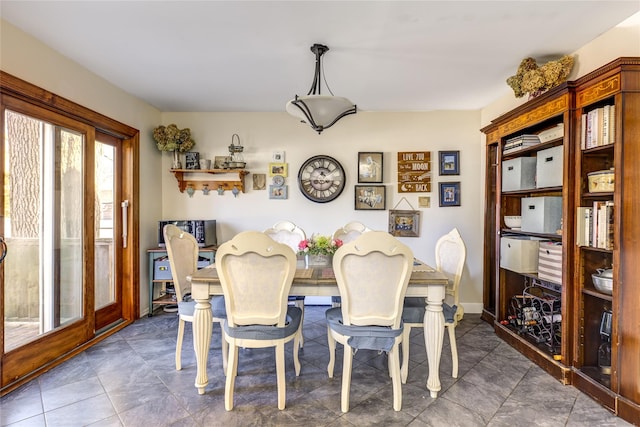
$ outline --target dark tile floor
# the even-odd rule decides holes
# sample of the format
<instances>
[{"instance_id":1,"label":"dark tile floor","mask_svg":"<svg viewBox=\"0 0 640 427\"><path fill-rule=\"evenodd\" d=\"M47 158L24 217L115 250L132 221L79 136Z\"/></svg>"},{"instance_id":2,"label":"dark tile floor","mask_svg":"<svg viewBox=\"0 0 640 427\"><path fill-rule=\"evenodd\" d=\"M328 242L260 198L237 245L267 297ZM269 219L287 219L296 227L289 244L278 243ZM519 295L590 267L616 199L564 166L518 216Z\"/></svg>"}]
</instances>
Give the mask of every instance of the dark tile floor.
<instances>
[{"instance_id":1,"label":"dark tile floor","mask_svg":"<svg viewBox=\"0 0 640 427\"><path fill-rule=\"evenodd\" d=\"M431 399L426 388L427 365L422 331L413 329L411 341L409 380L403 387L403 406L400 412L393 411L391 382L388 376L386 356L362 350L355 355L349 413L340 412L340 400L342 347L338 345L335 377L329 380L326 370L328 355L324 317L325 306L306 308L304 329L306 344L300 355L302 369L300 377L295 378L290 343L287 347L287 408L278 411L273 349L246 349L241 351L233 412L224 410L224 382L220 354L220 329L215 325L209 360L209 384L204 395L198 395L194 387L195 359L191 343L191 326L187 324L182 356L182 371L175 371L174 356L177 321L175 314L160 313L151 318L143 318L113 336L0 399L0 425L21 426L270 426L289 425L324 426L629 426L573 387L561 384L495 336L490 326L472 314L467 314L456 330L459 353L459 379L451 378L450 350L446 336L440 372L442 389L437 399Z\"/></svg>"}]
</instances>

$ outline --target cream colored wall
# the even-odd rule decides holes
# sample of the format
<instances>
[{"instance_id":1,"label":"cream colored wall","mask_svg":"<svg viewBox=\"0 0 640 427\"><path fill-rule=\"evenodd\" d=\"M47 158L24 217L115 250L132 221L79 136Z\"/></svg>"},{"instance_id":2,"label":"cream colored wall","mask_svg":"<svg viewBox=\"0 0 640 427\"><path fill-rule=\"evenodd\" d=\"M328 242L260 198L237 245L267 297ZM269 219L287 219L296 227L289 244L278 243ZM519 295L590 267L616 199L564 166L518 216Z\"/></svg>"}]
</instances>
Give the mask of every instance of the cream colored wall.
<instances>
[{"instance_id":1,"label":"cream colored wall","mask_svg":"<svg viewBox=\"0 0 640 427\"><path fill-rule=\"evenodd\" d=\"M158 110L130 95L61 55L5 21L0 20L0 67L3 71L109 117L140 130L140 156L142 160L139 165L140 185L140 246L143 250L140 254L140 270L141 315L148 310L147 261L145 249L158 243L154 228L157 220L161 219L161 189L159 185L162 173L161 156L152 141L151 130L161 121L161 115Z\"/></svg>"},{"instance_id":2,"label":"cream colored wall","mask_svg":"<svg viewBox=\"0 0 640 427\"><path fill-rule=\"evenodd\" d=\"M458 228L467 246L467 260L463 278L462 300L468 312L480 312L482 297L482 206L477 177L480 173L479 116L477 111L438 111L421 113L383 113L363 112L347 117L320 135L285 113L163 113L164 124L175 123L180 127L189 127L196 142L194 149L207 158L227 155L232 135L236 132L240 137L248 170L253 173L267 173L273 151L284 151L289 173L287 180L289 195L287 200L269 200L268 191L252 191L252 175L246 176L247 192L236 198L228 191L222 197L212 192L205 196L199 191L191 198L177 190L177 180L169 173L162 175L163 216L167 219L216 219L218 223L218 240L224 242L242 230L263 230L279 220L288 219L299 225L309 234L316 233L329 234L347 222L357 220L374 229L387 230L389 210L398 204L398 209L411 209L410 205L421 212L420 238L400 238L412 248L417 257L434 264L435 241L454 227ZM346 170L347 178L345 190L336 200L325 204L312 203L301 194L296 181L297 173L303 161L316 154L325 154L336 158ZM384 151L384 183L387 189L387 211L354 211L354 187L357 183L357 156L359 151ZM434 170L431 193L397 194L397 155L398 151L431 151ZM461 181L461 207L444 207L438 206L438 182ZM438 176L438 150L460 150L460 174L456 176ZM418 196L431 196L431 208L418 208ZM163 156L163 169L170 168L172 156L168 153Z\"/></svg>"}]
</instances>

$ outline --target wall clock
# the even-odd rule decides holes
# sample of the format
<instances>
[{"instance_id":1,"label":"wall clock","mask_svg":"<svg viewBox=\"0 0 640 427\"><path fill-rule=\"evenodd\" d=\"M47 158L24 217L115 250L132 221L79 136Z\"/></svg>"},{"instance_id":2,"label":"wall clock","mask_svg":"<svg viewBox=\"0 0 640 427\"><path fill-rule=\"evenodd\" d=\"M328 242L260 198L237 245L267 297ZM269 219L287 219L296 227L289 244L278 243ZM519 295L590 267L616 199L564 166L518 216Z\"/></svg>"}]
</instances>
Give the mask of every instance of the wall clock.
<instances>
[{"instance_id":1,"label":"wall clock","mask_svg":"<svg viewBox=\"0 0 640 427\"><path fill-rule=\"evenodd\" d=\"M298 181L301 192L308 199L314 202L320 203L324 203L332 201L340 195L344 188L346 179L344 170L340 163L332 157L325 155L317 155L306 160L302 165L298 174Z\"/></svg>"}]
</instances>

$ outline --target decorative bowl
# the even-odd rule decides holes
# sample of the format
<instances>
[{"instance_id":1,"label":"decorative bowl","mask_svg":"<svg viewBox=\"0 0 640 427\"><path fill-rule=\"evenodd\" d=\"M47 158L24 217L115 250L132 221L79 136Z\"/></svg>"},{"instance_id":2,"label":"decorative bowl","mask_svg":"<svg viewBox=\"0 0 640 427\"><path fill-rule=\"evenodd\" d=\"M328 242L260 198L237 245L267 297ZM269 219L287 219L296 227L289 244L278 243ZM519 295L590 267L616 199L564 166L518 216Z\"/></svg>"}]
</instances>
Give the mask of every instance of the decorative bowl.
<instances>
[{"instance_id":1,"label":"decorative bowl","mask_svg":"<svg viewBox=\"0 0 640 427\"><path fill-rule=\"evenodd\" d=\"M610 269L605 270L601 269L597 269L598 273L592 274L592 279L594 286L598 291L608 295L612 295L613 285L613 280L612 275L613 271Z\"/></svg>"},{"instance_id":2,"label":"decorative bowl","mask_svg":"<svg viewBox=\"0 0 640 427\"><path fill-rule=\"evenodd\" d=\"M520 229L521 227L521 216L505 216L504 219L505 225L511 229Z\"/></svg>"}]
</instances>

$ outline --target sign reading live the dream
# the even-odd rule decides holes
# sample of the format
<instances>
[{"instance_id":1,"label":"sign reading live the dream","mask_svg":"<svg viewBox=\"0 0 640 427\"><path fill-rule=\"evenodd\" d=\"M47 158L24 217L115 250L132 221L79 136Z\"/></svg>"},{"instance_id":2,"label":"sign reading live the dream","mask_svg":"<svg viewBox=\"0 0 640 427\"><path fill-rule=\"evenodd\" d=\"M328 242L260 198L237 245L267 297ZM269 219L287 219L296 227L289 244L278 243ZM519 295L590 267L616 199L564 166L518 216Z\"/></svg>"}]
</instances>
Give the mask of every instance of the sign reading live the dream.
<instances>
[{"instance_id":1,"label":"sign reading live the dream","mask_svg":"<svg viewBox=\"0 0 640 427\"><path fill-rule=\"evenodd\" d=\"M431 152L398 152L398 193L431 192Z\"/></svg>"}]
</instances>

